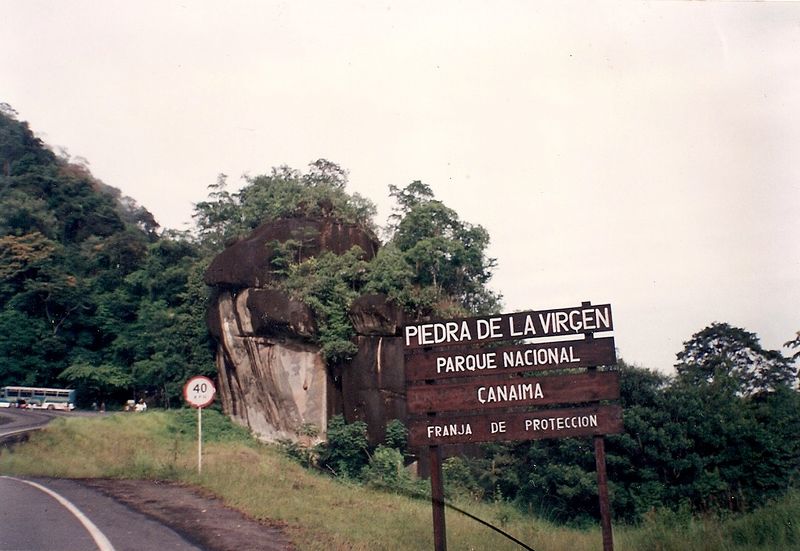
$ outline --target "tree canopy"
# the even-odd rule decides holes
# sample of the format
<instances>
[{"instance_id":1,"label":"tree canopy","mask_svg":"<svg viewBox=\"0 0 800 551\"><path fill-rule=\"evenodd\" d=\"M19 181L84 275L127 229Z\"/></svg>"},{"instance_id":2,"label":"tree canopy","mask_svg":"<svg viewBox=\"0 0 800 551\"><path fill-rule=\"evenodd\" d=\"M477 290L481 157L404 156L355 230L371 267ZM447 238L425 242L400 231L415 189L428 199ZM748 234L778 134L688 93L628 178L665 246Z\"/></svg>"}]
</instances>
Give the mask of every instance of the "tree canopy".
<instances>
[{"instance_id":1,"label":"tree canopy","mask_svg":"<svg viewBox=\"0 0 800 551\"><path fill-rule=\"evenodd\" d=\"M245 235L261 224L282 218L311 217L331 217L344 222L358 224L369 230L375 230L372 218L376 212L374 203L357 194L349 194L344 190L348 180L347 171L323 158L310 163L306 173L285 166L273 167L270 173L253 177L245 176L245 184L238 193L227 192L227 175L219 174L216 183L211 185L208 199L195 204L194 218L199 241L207 251L216 255L229 240Z\"/></svg>"},{"instance_id":2,"label":"tree canopy","mask_svg":"<svg viewBox=\"0 0 800 551\"><path fill-rule=\"evenodd\" d=\"M762 347L756 335L743 329L731 326L726 323L714 323L695 334L684 345L684 349L677 356L679 361L675 366L680 379L691 384L705 383L712 384L723 384L728 383L735 386L737 391L748 395L765 391L771 391L783 386L795 384L797 372L790 359L784 357L780 351L766 350Z\"/></svg>"},{"instance_id":3,"label":"tree canopy","mask_svg":"<svg viewBox=\"0 0 800 551\"><path fill-rule=\"evenodd\" d=\"M186 237L158 231L158 224L148 210L92 176L86 166L52 152L7 108L0 115L0 278L0 352L6 357L0 372L0 384L24 384L54 386L72 383L82 389L79 398L83 403L114 396L119 399L148 395L166 404L177 403L186 372L213 373L214 366L203 314L206 291L200 280L199 250Z\"/></svg>"},{"instance_id":4,"label":"tree canopy","mask_svg":"<svg viewBox=\"0 0 800 551\"><path fill-rule=\"evenodd\" d=\"M397 201L397 206L389 222L390 242L399 252L412 276L409 280L414 288L428 290L407 301L415 306L418 313L440 310L449 311L448 302L454 306L455 313L483 314L495 313L500 308L500 297L487 287L497 261L486 256L489 240L488 232L482 227L462 221L455 211L436 200L430 187L419 181L415 181L404 188L390 186L390 195Z\"/></svg>"},{"instance_id":5,"label":"tree canopy","mask_svg":"<svg viewBox=\"0 0 800 551\"><path fill-rule=\"evenodd\" d=\"M310 258L295 253L300 244L292 241L274 244L278 254L272 261L276 278L272 284L312 307L319 325L319 340L326 358L336 364L354 355L353 329L346 313L357 296L368 293L384 293L415 317L454 316L495 312L499 307L499 296L487 288L495 262L485 255L490 236L483 228L461 221L457 213L436 199L430 187L416 180L404 188L390 186L390 194L398 204L387 225L387 240L375 258L367 260L363 251L355 249L341 255L325 252ZM261 224L284 218L296 217L326 219L357 225L370 234L375 233L373 204L362 197L346 193L347 172L333 162L321 159L310 164L306 173L283 166L275 168L268 174L245 178L244 186L236 193L226 192L226 178L223 174L211 188L208 201L197 203L194 214L200 248L208 254L219 252L226 242L245 235Z\"/></svg>"}]
</instances>

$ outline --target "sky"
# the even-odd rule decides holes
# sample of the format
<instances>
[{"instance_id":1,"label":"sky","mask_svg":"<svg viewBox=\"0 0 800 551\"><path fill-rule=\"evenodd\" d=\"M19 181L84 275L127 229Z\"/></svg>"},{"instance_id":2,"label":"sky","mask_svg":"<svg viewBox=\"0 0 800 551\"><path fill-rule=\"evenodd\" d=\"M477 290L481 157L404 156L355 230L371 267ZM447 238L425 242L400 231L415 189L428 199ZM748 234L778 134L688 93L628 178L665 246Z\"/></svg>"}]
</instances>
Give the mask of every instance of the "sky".
<instances>
[{"instance_id":1,"label":"sky","mask_svg":"<svg viewBox=\"0 0 800 551\"><path fill-rule=\"evenodd\" d=\"M0 39L0 102L8 102L45 142L87 162L93 174L151 211L163 228L189 229L194 204L205 199L220 172L229 175L229 192L243 186L242 174L258 175L282 164L303 170L318 157L330 160L349 170L348 190L366 196L378 205L377 224L384 224L393 207L387 188L421 180L465 221L485 227L491 237L490 255L498 261L491 287L504 296L504 312L576 306L583 301L612 304L618 354L630 363L671 373L683 343L712 322L726 322L757 334L766 348L779 349L800 330L800 3L692 2L337 1L333 2L70 1L3 0Z\"/></svg>"}]
</instances>

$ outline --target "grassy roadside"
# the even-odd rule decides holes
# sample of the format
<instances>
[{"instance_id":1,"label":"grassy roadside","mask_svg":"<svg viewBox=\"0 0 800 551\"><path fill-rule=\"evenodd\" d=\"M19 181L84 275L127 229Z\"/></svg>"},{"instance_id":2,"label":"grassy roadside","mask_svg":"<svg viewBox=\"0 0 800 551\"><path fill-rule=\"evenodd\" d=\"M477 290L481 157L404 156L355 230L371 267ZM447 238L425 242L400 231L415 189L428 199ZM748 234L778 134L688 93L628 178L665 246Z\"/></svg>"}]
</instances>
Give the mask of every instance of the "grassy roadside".
<instances>
[{"instance_id":1,"label":"grassy roadside","mask_svg":"<svg viewBox=\"0 0 800 551\"><path fill-rule=\"evenodd\" d=\"M119 414L98 418L64 418L32 436L29 442L10 451L0 451L0 474L81 478L137 478L168 479L201 486L221 497L227 504L257 518L287 522L289 535L301 550L415 550L432 548L431 512L429 502L372 490L305 470L270 446L257 444L215 412L204 413L204 457L202 476L196 473L196 443L194 439L193 412L154 412L143 414ZM741 550L800 549L799 517L800 499L795 493L768 508L724 521L658 513L638 527L615 526L615 548L622 550ZM469 502L456 505L504 529L537 550L593 550L600 547L600 529L579 530L557 526L523 514L506 504L484 504ZM460 514L447 511L448 548L454 550L519 549L515 544Z\"/></svg>"}]
</instances>

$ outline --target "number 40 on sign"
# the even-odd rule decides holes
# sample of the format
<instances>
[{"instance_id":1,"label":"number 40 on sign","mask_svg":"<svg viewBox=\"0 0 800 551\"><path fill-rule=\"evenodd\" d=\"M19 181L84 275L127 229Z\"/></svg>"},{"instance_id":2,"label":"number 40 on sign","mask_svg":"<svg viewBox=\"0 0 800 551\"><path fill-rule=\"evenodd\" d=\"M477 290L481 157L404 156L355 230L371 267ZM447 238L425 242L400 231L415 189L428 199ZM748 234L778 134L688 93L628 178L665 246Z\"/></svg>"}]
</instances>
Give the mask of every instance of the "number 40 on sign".
<instances>
[{"instance_id":1,"label":"number 40 on sign","mask_svg":"<svg viewBox=\"0 0 800 551\"><path fill-rule=\"evenodd\" d=\"M184 399L191 405L198 408L202 408L207 406L213 402L216 391L214 384L208 377L202 376L194 376L188 380L184 387Z\"/></svg>"}]
</instances>

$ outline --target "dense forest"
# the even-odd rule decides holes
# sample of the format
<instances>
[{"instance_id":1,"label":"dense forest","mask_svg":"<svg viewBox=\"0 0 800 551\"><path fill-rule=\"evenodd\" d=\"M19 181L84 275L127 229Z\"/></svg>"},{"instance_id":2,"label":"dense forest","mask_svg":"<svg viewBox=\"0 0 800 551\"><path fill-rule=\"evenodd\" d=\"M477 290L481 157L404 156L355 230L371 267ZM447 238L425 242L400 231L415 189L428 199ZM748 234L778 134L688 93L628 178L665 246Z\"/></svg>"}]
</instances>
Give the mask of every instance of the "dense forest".
<instances>
[{"instance_id":1,"label":"dense forest","mask_svg":"<svg viewBox=\"0 0 800 551\"><path fill-rule=\"evenodd\" d=\"M84 164L49 150L6 104L0 111L0 357L0 385L16 384L77 387L82 405L105 401L111 406L131 398L147 398L154 406L179 406L182 383L192 374L215 374L212 345L204 322L208 293L201 277L211 258L230 242L266 221L292 216L331 216L377 233L372 202L346 191L347 171L326 160L314 161L305 172L282 166L248 180L237 193L228 192L224 174L210 187L207 199L195 205L194 230L182 233L160 228L152 214L116 189L94 178ZM619 361L626 433L608 437L607 458L615 516L635 521L659 506L690 511L739 511L751 509L797 485L800 468L800 409L796 365L800 335L785 343L792 356L761 347L757 334L718 321L690 336L678 353L674 377ZM369 263L357 249L343 255L304 256L301 242L284 242L273 266L282 276L276 284L311 307L320 324L319 343L330 362L354 354L347 308L359 294L384 292L416 318L498 312L501 298L487 288L495 262L485 254L490 239L484 228L466 222L436 198L430 186L415 182L388 190L397 207L382 231L384 245ZM450 458L445 467L450 489L480 499L503 499L562 520L577 520L597 510L593 450L588 440L566 439L486 445L475 458ZM359 431L335 421L330 428L331 444L304 456L307 463L346 471L351 478L375 477L369 461L390 449L406 452L396 429L382 450L369 450Z\"/></svg>"},{"instance_id":2,"label":"dense forest","mask_svg":"<svg viewBox=\"0 0 800 551\"><path fill-rule=\"evenodd\" d=\"M205 289L201 277L203 267L201 249L188 236L160 230L152 215L118 190L95 179L84 165L54 154L7 108L0 118L0 158L3 164L0 185L0 353L4 359L0 373L0 384L78 387L81 402L116 400L147 395L166 405L175 401L188 374L215 372L204 322Z\"/></svg>"}]
</instances>

